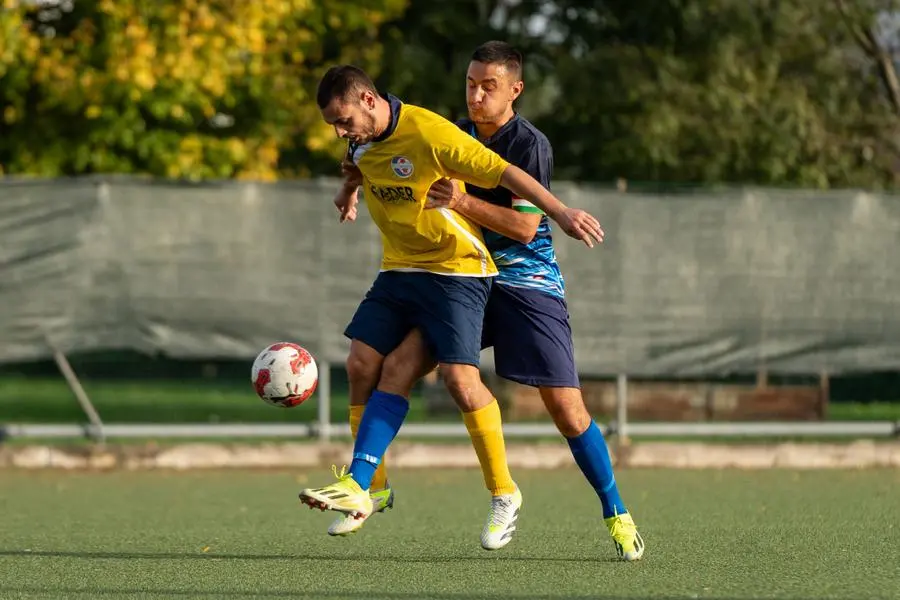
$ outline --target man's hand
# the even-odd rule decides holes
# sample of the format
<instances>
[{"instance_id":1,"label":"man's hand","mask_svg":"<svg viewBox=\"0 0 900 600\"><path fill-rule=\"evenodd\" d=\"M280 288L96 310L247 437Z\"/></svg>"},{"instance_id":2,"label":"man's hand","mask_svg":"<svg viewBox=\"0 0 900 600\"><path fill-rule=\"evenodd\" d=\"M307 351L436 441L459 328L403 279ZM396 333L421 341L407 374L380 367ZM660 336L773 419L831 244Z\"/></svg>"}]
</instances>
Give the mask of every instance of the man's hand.
<instances>
[{"instance_id":1,"label":"man's hand","mask_svg":"<svg viewBox=\"0 0 900 600\"><path fill-rule=\"evenodd\" d=\"M588 247L593 248L595 242L602 243L604 238L604 232L597 219L585 211L577 208L566 207L550 217L557 222L566 234L585 243Z\"/></svg>"},{"instance_id":2,"label":"man's hand","mask_svg":"<svg viewBox=\"0 0 900 600\"><path fill-rule=\"evenodd\" d=\"M464 200L465 195L456 180L445 179L441 179L432 184L427 194L427 198L425 206L426 209L441 208L457 209Z\"/></svg>"},{"instance_id":3,"label":"man's hand","mask_svg":"<svg viewBox=\"0 0 900 600\"><path fill-rule=\"evenodd\" d=\"M333 201L340 215L340 222L353 221L357 218L358 192L358 185L349 184L345 182L336 194Z\"/></svg>"}]
</instances>

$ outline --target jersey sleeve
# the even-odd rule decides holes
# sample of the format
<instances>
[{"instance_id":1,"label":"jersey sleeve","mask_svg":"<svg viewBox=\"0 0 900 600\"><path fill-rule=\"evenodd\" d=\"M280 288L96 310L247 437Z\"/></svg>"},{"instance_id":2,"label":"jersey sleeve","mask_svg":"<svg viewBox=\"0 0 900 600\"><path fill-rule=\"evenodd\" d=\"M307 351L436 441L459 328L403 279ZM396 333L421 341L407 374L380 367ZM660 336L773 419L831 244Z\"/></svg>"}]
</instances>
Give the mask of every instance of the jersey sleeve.
<instances>
[{"instance_id":1,"label":"jersey sleeve","mask_svg":"<svg viewBox=\"0 0 900 600\"><path fill-rule=\"evenodd\" d=\"M509 165L507 161L447 120L430 128L429 137L432 141L434 155L447 176L453 176L473 185L488 189L498 187L503 173Z\"/></svg>"},{"instance_id":2,"label":"jersey sleeve","mask_svg":"<svg viewBox=\"0 0 900 600\"><path fill-rule=\"evenodd\" d=\"M547 141L540 138L533 137L519 139L511 146L507 156L510 163L515 165L527 173L549 190L552 176L553 166L552 149ZM514 195L512 201L512 209L521 212L544 214L541 210L529 201L519 198Z\"/></svg>"}]
</instances>

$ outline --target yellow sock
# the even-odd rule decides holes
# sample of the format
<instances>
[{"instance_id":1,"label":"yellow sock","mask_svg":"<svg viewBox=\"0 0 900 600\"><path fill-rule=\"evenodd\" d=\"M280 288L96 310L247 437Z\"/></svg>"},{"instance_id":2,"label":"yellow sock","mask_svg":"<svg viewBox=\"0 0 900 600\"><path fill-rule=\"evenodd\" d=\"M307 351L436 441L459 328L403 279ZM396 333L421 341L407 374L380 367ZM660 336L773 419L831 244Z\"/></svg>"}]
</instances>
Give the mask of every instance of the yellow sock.
<instances>
[{"instance_id":1,"label":"yellow sock","mask_svg":"<svg viewBox=\"0 0 900 600\"><path fill-rule=\"evenodd\" d=\"M378 466L373 476L370 489L372 491L376 491L384 489L387 483L386 464L386 456L384 456ZM349 419L352 435L355 441L357 435L358 429L365 409L365 405L350 405L350 412Z\"/></svg>"},{"instance_id":2,"label":"yellow sock","mask_svg":"<svg viewBox=\"0 0 900 600\"><path fill-rule=\"evenodd\" d=\"M493 496L500 495L512 494L516 488L509 472L502 429L501 415L498 403L495 399L488 405L478 410L463 414L463 418L481 466L486 486Z\"/></svg>"}]
</instances>

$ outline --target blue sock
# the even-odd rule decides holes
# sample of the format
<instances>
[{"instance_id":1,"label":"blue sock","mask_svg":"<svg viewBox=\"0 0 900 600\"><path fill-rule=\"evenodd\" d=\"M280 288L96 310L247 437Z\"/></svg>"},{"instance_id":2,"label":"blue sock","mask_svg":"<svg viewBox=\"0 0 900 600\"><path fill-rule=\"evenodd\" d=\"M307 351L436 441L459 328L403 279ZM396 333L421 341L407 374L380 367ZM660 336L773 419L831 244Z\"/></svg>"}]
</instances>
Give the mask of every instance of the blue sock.
<instances>
[{"instance_id":1,"label":"blue sock","mask_svg":"<svg viewBox=\"0 0 900 600\"><path fill-rule=\"evenodd\" d=\"M349 471L353 479L364 490L369 488L376 469L388 447L399 430L409 410L409 402L402 396L375 390L368 401L359 426L353 452L353 459Z\"/></svg>"},{"instance_id":2,"label":"blue sock","mask_svg":"<svg viewBox=\"0 0 900 600\"><path fill-rule=\"evenodd\" d=\"M607 518L627 512L625 505L619 494L615 479L609 454L602 432L592 419L588 428L580 435L574 438L566 438L576 462L587 479L598 495L602 505L603 518Z\"/></svg>"}]
</instances>

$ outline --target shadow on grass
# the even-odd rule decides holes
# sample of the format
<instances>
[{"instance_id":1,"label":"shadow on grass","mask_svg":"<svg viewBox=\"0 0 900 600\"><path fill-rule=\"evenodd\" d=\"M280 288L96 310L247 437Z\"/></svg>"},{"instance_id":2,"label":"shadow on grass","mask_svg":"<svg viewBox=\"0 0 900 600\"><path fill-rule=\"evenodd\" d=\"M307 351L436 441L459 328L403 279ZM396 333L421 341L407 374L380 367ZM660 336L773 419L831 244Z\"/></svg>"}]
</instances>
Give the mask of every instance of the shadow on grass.
<instances>
[{"instance_id":1,"label":"shadow on grass","mask_svg":"<svg viewBox=\"0 0 900 600\"><path fill-rule=\"evenodd\" d=\"M73 558L93 560L236 560L263 561L332 561L418 563L435 563L500 561L561 562L580 563L619 562L613 558L603 559L553 556L549 557L521 556L484 553L482 556L404 556L361 554L335 555L318 554L250 554L216 553L134 552L57 551L0 550L0 557L32 557Z\"/></svg>"}]
</instances>

